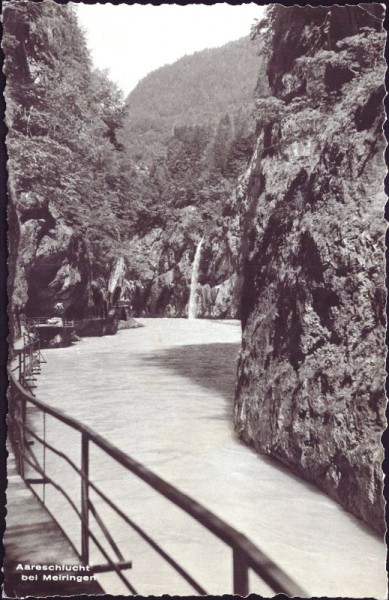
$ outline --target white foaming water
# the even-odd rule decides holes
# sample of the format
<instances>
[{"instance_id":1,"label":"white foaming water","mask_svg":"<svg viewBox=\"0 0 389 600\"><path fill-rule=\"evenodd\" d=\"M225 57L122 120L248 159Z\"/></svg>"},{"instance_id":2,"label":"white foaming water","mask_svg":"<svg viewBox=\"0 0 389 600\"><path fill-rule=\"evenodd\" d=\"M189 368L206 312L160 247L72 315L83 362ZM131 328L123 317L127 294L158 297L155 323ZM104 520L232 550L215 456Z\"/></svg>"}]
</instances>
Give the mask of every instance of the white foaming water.
<instances>
[{"instance_id":1,"label":"white foaming water","mask_svg":"<svg viewBox=\"0 0 389 600\"><path fill-rule=\"evenodd\" d=\"M315 487L294 476L276 462L257 454L235 437L232 421L235 373L241 335L239 322L178 319L140 319L145 328L121 331L115 336L84 339L68 348L44 351L47 360L38 379L37 396L85 423L122 450L201 503L248 537L307 591L308 596L386 598L385 558L386 550L383 540ZM232 564L231 551L189 517L90 444L90 478L98 486L185 568L211 594L232 593ZM125 573L140 595L191 595L192 590L145 542L99 501L98 495L91 491L90 496L126 559L133 561L133 568ZM71 431L46 415L46 440L64 450L79 464L80 458L80 433ZM46 486L46 502L70 537L79 547L80 525L72 510L51 486ZM79 501L80 480L62 460L46 452L46 469ZM126 594L126 589L114 574L103 574L98 578L107 594ZM268 597L275 595L257 577L250 577L251 591ZM92 544L90 564L106 562ZM36 428L42 428L42 415L35 415ZM98 529L91 515L90 526L95 533Z\"/></svg>"},{"instance_id":2,"label":"white foaming water","mask_svg":"<svg viewBox=\"0 0 389 600\"><path fill-rule=\"evenodd\" d=\"M194 258L192 269L191 283L190 290L190 295L188 309L188 319L195 319L197 312L197 304L196 291L197 287L198 277L201 255L201 249L203 242L203 237L197 246Z\"/></svg>"}]
</instances>

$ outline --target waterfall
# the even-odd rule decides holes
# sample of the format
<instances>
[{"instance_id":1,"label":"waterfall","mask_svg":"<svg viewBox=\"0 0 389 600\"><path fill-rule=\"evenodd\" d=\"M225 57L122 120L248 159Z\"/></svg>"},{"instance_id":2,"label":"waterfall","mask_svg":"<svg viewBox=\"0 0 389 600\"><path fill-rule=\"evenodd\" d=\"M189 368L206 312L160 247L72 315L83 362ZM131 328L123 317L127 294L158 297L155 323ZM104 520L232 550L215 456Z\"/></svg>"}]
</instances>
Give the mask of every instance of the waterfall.
<instances>
[{"instance_id":1,"label":"waterfall","mask_svg":"<svg viewBox=\"0 0 389 600\"><path fill-rule=\"evenodd\" d=\"M188 319L195 319L197 306L196 299L196 293L198 277L200 263L201 253L201 249L203 241L203 237L197 246L194 258L192 269L191 283L190 290L190 294L188 310Z\"/></svg>"}]
</instances>

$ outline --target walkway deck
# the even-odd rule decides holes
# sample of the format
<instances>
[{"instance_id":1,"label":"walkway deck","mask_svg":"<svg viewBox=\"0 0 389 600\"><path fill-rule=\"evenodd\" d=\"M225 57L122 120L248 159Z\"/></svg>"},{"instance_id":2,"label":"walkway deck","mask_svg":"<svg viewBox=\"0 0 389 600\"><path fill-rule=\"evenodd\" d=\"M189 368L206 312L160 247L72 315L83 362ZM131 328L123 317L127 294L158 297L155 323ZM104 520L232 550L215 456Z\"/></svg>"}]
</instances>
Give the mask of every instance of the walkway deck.
<instances>
[{"instance_id":1,"label":"walkway deck","mask_svg":"<svg viewBox=\"0 0 389 600\"><path fill-rule=\"evenodd\" d=\"M17 471L14 457L11 451L7 461L8 473L6 531L4 537L5 554L4 567L5 576L4 587L4 596L10 598L30 596L39 597L61 595L67 596L85 594L99 595L104 593L97 581L59 581L42 582L42 572L35 571L38 576L38 581L21 581L21 574L27 575L32 573L27 571L16 570L17 564L54 565L79 565L79 560L73 548L49 513L24 483ZM49 571L53 575L70 574L68 575L85 575L85 572L71 572Z\"/></svg>"}]
</instances>

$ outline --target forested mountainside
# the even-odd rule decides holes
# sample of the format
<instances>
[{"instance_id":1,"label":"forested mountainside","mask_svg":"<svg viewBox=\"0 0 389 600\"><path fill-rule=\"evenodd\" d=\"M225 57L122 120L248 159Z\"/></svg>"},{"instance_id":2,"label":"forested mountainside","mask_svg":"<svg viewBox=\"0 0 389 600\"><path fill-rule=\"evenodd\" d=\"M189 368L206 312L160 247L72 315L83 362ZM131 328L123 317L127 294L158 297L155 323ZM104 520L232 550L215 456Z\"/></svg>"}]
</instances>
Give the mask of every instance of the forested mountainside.
<instances>
[{"instance_id":1,"label":"forested mountainside","mask_svg":"<svg viewBox=\"0 0 389 600\"><path fill-rule=\"evenodd\" d=\"M242 223L241 263L243 271L242 309L243 343L239 361L235 413L236 431L249 445L278 458L298 473L315 482L355 514L380 530L384 530L380 437L385 427L384 365L385 351L384 224L383 220L385 163L383 154L385 143L382 131L385 64L383 54L385 35L381 28L382 7L368 4L354 7L302 8L273 7L268 14L271 51L268 72L273 96L261 103L260 130L243 197L246 210Z\"/></svg>"},{"instance_id":2,"label":"forested mountainside","mask_svg":"<svg viewBox=\"0 0 389 600\"><path fill-rule=\"evenodd\" d=\"M173 64L162 67L148 74L129 95L126 101L127 111L122 139L131 157L148 164L155 158L166 155L166 144L174 129L186 125L204 126L208 129L212 126L216 126L226 114L233 115L242 111L246 113L253 100L253 87L258 79L260 87L260 95L266 94L268 89L267 79L264 72L264 60L260 41L255 44L248 37L227 44L219 48L205 50L180 59Z\"/></svg>"},{"instance_id":3,"label":"forested mountainside","mask_svg":"<svg viewBox=\"0 0 389 600\"><path fill-rule=\"evenodd\" d=\"M136 161L138 173L147 186L131 238L126 244L130 278L138 282L137 303L142 314L186 316L188 304L192 264L197 244L204 237L198 295L199 316L235 316L239 310L235 292L238 236L236 215L230 217L230 198L251 157L255 138L254 101L256 97L265 97L269 92L263 55L262 41L245 38L219 48L195 53L149 74L127 98L125 122L120 139L128 156Z\"/></svg>"}]
</instances>

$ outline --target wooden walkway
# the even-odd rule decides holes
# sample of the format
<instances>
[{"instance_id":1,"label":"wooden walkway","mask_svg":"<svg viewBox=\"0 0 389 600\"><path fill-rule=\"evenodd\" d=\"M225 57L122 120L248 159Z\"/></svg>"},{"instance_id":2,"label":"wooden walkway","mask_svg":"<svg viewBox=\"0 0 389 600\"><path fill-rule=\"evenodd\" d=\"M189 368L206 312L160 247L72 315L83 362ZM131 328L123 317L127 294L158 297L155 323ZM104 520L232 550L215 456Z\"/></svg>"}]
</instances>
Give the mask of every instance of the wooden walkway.
<instances>
[{"instance_id":1,"label":"wooden walkway","mask_svg":"<svg viewBox=\"0 0 389 600\"><path fill-rule=\"evenodd\" d=\"M8 479L6 529L3 542L5 548L4 567L4 597L17 598L29 596L39 597L61 595L67 596L84 594L95 595L105 594L97 581L42 581L43 573L55 575L70 575L83 576L89 573L85 571L78 572L66 571L37 571L17 570L17 565L79 565L79 560L72 546L56 523L45 508L26 485L17 473L14 455L10 451L7 463L7 475ZM28 575L32 573L38 574L38 581L21 581L21 574Z\"/></svg>"}]
</instances>

